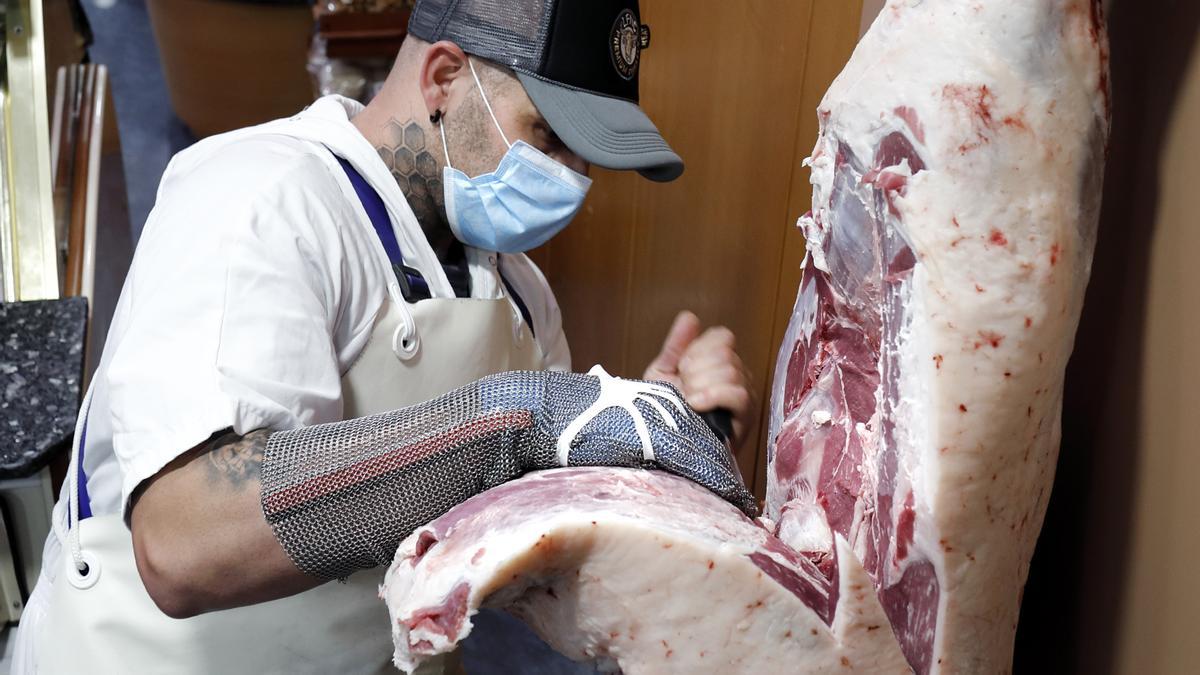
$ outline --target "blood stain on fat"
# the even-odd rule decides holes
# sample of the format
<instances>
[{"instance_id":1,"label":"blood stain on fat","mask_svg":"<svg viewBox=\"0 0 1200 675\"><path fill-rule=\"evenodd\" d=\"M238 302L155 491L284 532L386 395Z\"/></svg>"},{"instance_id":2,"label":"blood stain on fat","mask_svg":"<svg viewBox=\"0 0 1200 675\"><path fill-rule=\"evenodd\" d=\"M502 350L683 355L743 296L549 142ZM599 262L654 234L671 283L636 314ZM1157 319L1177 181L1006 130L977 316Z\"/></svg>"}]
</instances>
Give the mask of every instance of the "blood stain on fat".
<instances>
[{"instance_id":1,"label":"blood stain on fat","mask_svg":"<svg viewBox=\"0 0 1200 675\"><path fill-rule=\"evenodd\" d=\"M979 336L994 348L999 348L999 347L1004 337L1000 334L992 331L980 331Z\"/></svg>"}]
</instances>

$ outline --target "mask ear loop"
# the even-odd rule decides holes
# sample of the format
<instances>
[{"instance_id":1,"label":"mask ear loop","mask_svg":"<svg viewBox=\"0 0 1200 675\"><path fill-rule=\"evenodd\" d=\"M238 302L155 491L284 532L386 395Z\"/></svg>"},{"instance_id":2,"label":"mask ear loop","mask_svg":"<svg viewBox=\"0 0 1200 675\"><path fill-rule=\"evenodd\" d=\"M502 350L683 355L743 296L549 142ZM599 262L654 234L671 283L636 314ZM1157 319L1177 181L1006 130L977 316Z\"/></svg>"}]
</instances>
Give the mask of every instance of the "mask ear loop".
<instances>
[{"instance_id":1,"label":"mask ear loop","mask_svg":"<svg viewBox=\"0 0 1200 675\"><path fill-rule=\"evenodd\" d=\"M498 121L496 116L485 94L472 61L468 56L469 66L474 79L486 108L502 138L507 147L511 149L513 144L509 141Z\"/></svg>"},{"instance_id":2,"label":"mask ear loop","mask_svg":"<svg viewBox=\"0 0 1200 675\"><path fill-rule=\"evenodd\" d=\"M439 110L436 122L439 128L447 167L453 169L448 153L448 148L445 135L444 124L441 119L442 116ZM432 115L430 120L433 120Z\"/></svg>"},{"instance_id":3,"label":"mask ear loop","mask_svg":"<svg viewBox=\"0 0 1200 675\"><path fill-rule=\"evenodd\" d=\"M473 62L468 56L468 65L486 108L493 122L506 146L511 149L513 145L509 141L500 124L485 94L480 80L474 67ZM439 109L435 114L430 116L430 122L438 125L443 146L443 149L447 167L453 169L448 152L448 147L445 135L445 126L443 120L444 115Z\"/></svg>"}]
</instances>

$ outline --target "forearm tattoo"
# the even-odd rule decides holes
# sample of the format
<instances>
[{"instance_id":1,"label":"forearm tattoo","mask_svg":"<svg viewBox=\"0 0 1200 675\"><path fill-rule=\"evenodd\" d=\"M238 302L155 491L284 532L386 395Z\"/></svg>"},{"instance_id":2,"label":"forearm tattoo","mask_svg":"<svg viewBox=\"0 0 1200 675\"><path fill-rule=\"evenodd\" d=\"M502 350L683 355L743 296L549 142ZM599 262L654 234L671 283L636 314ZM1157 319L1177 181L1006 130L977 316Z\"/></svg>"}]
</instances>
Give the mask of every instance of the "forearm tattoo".
<instances>
[{"instance_id":1,"label":"forearm tattoo","mask_svg":"<svg viewBox=\"0 0 1200 675\"><path fill-rule=\"evenodd\" d=\"M401 121L393 117L386 126L382 135L382 144L376 148L381 158L399 185L416 217L427 232L444 222L444 197L440 166L433 153L441 150L437 145L440 141L430 138L426 130L414 120Z\"/></svg>"},{"instance_id":2,"label":"forearm tattoo","mask_svg":"<svg viewBox=\"0 0 1200 675\"><path fill-rule=\"evenodd\" d=\"M264 452L270 432L266 430L256 430L241 437L231 431L219 436L209 444L208 450L204 454L210 478L213 482L238 488L250 483L257 485L261 478L261 470Z\"/></svg>"}]
</instances>

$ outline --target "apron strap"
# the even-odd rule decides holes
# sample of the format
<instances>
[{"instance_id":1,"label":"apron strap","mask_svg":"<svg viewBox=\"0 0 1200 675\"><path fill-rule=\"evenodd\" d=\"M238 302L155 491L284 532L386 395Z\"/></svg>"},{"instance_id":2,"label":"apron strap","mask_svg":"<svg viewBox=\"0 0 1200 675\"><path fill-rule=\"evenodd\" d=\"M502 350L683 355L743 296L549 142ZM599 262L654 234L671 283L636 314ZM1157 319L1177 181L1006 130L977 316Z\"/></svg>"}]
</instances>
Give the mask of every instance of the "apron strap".
<instances>
[{"instance_id":1,"label":"apron strap","mask_svg":"<svg viewBox=\"0 0 1200 675\"><path fill-rule=\"evenodd\" d=\"M80 521L91 517L90 500L87 488L87 476L84 467L84 457L86 445L87 424L90 411L90 400L88 406L82 412L84 419L79 442L77 456L77 469L76 473L78 504L78 517Z\"/></svg>"},{"instance_id":2,"label":"apron strap","mask_svg":"<svg viewBox=\"0 0 1200 675\"><path fill-rule=\"evenodd\" d=\"M428 286L424 278L403 264L403 255L391 224L386 206L379 194L347 160L335 154L333 155L343 169L351 183L388 257L406 300L430 297Z\"/></svg>"},{"instance_id":3,"label":"apron strap","mask_svg":"<svg viewBox=\"0 0 1200 675\"><path fill-rule=\"evenodd\" d=\"M499 269L502 282L508 292L515 302L525 322L529 327L532 336L536 339L536 330L533 323L529 309L524 301L503 273L503 265Z\"/></svg>"},{"instance_id":4,"label":"apron strap","mask_svg":"<svg viewBox=\"0 0 1200 675\"><path fill-rule=\"evenodd\" d=\"M345 172L362 204L384 249L393 265L403 265L403 257L398 241L392 228L385 204L379 194L371 187L357 170L346 160L339 156L333 155Z\"/></svg>"}]
</instances>

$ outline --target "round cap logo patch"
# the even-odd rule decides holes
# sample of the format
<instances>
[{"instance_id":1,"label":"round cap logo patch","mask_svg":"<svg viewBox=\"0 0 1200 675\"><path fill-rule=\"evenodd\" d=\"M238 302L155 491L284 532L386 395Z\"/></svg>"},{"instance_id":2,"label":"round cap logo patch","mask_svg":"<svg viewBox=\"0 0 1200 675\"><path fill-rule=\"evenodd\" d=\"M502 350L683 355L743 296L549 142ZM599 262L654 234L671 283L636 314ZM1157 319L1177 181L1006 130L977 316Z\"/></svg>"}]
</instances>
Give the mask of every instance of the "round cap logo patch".
<instances>
[{"instance_id":1,"label":"round cap logo patch","mask_svg":"<svg viewBox=\"0 0 1200 675\"><path fill-rule=\"evenodd\" d=\"M611 55L614 66L623 79L632 80L637 74L642 39L640 23L631 9L624 9L618 16L613 26L610 38Z\"/></svg>"}]
</instances>

